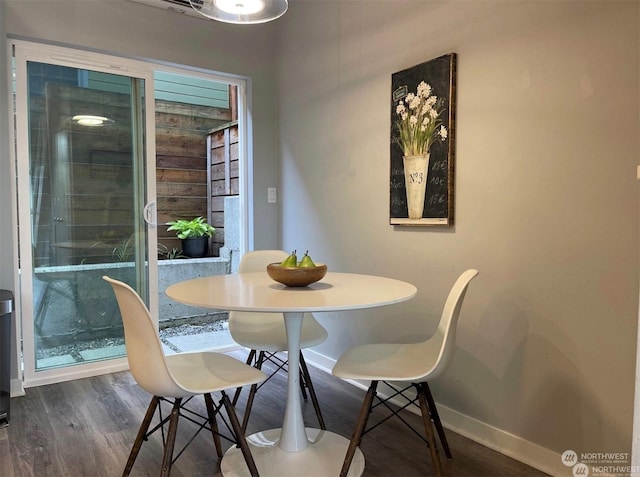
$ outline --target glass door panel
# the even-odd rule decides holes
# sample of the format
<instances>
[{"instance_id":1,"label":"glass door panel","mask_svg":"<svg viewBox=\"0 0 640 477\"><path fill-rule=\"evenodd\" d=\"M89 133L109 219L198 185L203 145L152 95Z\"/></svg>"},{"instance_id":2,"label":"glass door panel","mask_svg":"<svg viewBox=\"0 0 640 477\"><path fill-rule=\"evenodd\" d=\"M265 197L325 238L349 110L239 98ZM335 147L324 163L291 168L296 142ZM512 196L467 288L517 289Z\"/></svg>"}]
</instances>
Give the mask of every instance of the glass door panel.
<instances>
[{"instance_id":1,"label":"glass door panel","mask_svg":"<svg viewBox=\"0 0 640 477\"><path fill-rule=\"evenodd\" d=\"M126 369L121 321L113 293L101 276L108 275L127 282L140 293L154 317L163 317L159 328L199 322L208 310L183 309L170 302L162 291L167 284L158 272L158 257L172 259L170 252L179 246L178 239L161 224L179 217L206 216L218 231L210 249L211 269L224 274L248 246L250 207L246 199L248 156L244 133L248 123L244 81L227 82L224 76L165 66L159 72L153 64L84 51L17 40L11 42L14 53L15 91L15 135L20 259L20 316L25 387ZM172 280L176 279L175 265L190 265L186 260L163 260L161 269ZM206 138L228 129L229 141L214 146ZM223 218L229 209L231 221Z\"/></svg>"},{"instance_id":2,"label":"glass door panel","mask_svg":"<svg viewBox=\"0 0 640 477\"><path fill-rule=\"evenodd\" d=\"M36 371L54 367L74 365L124 356L123 328L118 308L111 290L101 278L104 274L129 283L143 295L147 296L146 241L147 230L141 214L145 200L144 119L144 80L78 68L27 61L28 110L32 269L34 359Z\"/></svg>"}]
</instances>

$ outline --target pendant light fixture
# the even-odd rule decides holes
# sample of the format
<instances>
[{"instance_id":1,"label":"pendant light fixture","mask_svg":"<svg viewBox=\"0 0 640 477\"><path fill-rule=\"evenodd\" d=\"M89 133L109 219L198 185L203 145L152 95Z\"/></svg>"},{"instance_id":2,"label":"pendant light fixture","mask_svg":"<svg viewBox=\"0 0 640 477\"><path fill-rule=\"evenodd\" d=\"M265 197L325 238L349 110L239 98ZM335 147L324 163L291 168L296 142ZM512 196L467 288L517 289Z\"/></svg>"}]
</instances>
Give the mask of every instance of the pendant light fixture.
<instances>
[{"instance_id":1,"label":"pendant light fixture","mask_svg":"<svg viewBox=\"0 0 640 477\"><path fill-rule=\"evenodd\" d=\"M287 11L288 5L288 0L189 0L193 9L204 16L222 22L238 24L248 24L263 23L274 20L282 16Z\"/></svg>"}]
</instances>

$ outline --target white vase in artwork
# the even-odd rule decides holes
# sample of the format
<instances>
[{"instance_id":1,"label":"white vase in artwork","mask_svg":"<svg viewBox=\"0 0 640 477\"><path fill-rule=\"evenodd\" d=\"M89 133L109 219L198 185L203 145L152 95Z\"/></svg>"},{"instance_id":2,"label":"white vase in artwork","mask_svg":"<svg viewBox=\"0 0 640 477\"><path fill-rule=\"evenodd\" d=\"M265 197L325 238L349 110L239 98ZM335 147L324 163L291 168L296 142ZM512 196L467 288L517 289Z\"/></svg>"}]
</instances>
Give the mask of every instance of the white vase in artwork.
<instances>
[{"instance_id":1,"label":"white vase in artwork","mask_svg":"<svg viewBox=\"0 0 640 477\"><path fill-rule=\"evenodd\" d=\"M421 219L423 215L425 195L427 183L427 176L430 153L411 156L403 156L404 174L406 191L408 214L409 219Z\"/></svg>"}]
</instances>

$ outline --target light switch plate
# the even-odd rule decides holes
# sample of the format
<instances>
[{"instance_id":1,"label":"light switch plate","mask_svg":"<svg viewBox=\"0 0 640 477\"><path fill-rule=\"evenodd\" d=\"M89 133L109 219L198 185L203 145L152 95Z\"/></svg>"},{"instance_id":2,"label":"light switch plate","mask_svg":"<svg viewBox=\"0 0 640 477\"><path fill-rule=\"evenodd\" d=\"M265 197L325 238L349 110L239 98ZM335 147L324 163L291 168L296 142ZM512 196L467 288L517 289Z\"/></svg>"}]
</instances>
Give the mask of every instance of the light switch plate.
<instances>
[{"instance_id":1,"label":"light switch plate","mask_svg":"<svg viewBox=\"0 0 640 477\"><path fill-rule=\"evenodd\" d=\"M275 187L269 187L267 191L268 191L268 203L276 203L277 201L277 191Z\"/></svg>"}]
</instances>

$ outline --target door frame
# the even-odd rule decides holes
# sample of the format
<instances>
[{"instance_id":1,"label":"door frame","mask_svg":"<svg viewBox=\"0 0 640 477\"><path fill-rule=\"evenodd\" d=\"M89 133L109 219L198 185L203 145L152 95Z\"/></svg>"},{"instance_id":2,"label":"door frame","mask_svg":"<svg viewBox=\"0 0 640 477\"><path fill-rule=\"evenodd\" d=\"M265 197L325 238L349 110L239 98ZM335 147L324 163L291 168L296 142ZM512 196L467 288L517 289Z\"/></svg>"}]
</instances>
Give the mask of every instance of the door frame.
<instances>
[{"instance_id":1,"label":"door frame","mask_svg":"<svg viewBox=\"0 0 640 477\"><path fill-rule=\"evenodd\" d=\"M16 127L11 132L15 137L15 159L17 168L19 235L19 243L29 245L21 247L20 261L20 282L21 308L18 315L20 321L24 387L36 386L128 369L126 357L56 368L36 370L35 354L33 276L33 258L31 251L32 224L30 207L31 193L29 168L30 154L28 102L27 65L30 61L115 74L145 80L145 90L153 92L153 75L132 61L107 55L17 40L11 42L15 50L16 92ZM155 141L149 141L146 150L146 203L155 198ZM148 303L150 310L157 310L157 257L150 253L147 265L147 285L151 299ZM153 95L145 94L145 138L155 138L155 129ZM155 250L157 246L156 234L149 229L146 244L149 250Z\"/></svg>"},{"instance_id":2,"label":"door frame","mask_svg":"<svg viewBox=\"0 0 640 477\"><path fill-rule=\"evenodd\" d=\"M252 227L250 222L251 212L250 166L251 148L247 92L250 87L250 80L245 77L223 74L204 69L125 57L105 52L88 51L79 48L53 45L17 39L9 39L8 60L11 65L14 47L25 60L16 61L16 78L26 78L26 64L28 60L118 74L145 79L145 92L154 91L154 71L167 71L189 76L197 76L238 86L239 161L240 215L240 254L244 253L254 242L250 239ZM28 387L76 379L129 369L126 357L60 368L35 371L33 318L34 308L32 265L32 253L23 253L19 260L21 270L17 290L15 315L17 319L16 342L22 344L22 353L18 345L18 365L23 387ZM16 110L24 113L16 115L15 127L10 127L11 155L13 177L12 186L17 189L11 192L20 204L30 204L30 175L22 173L29 166L19 162L28 160L29 154L27 105L28 97L26 81L15 82ZM156 155L155 140L146 143L147 178L146 204L154 203L156 199ZM155 318L158 314L158 281L157 256L149 252L148 274L149 308ZM18 242L31 244L31 220L29 208L22 206L16 214L19 223ZM147 138L155 138L155 94L145 94L145 133ZM151 217L144 211L149 230L147 246L149 250L157 250L157 240L155 207L151 207ZM18 243L14 243L14 253L18 256ZM13 111L9 111L10 119L13 125ZM18 223L13 223L14 230L18 229Z\"/></svg>"}]
</instances>

